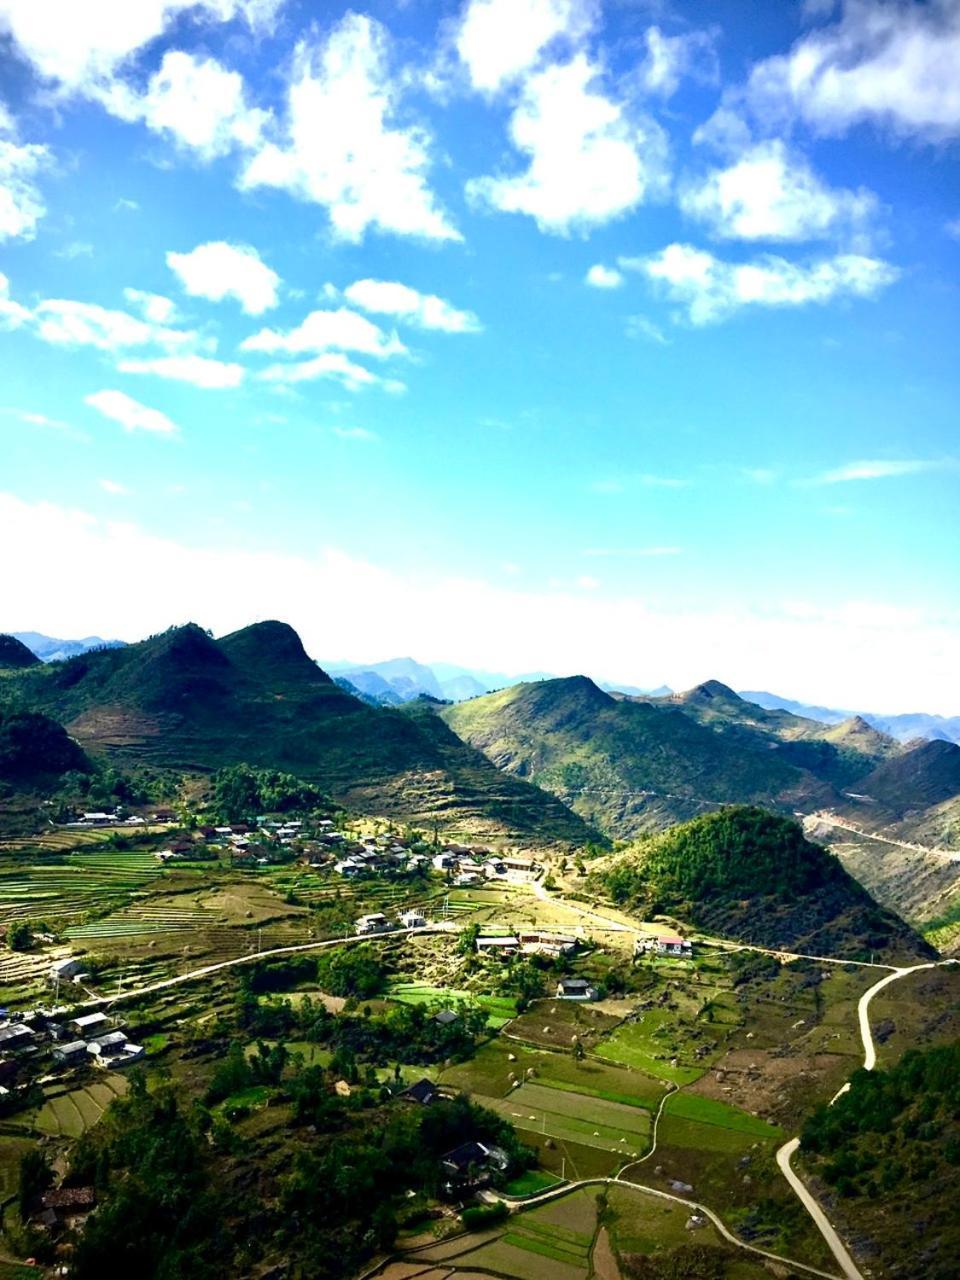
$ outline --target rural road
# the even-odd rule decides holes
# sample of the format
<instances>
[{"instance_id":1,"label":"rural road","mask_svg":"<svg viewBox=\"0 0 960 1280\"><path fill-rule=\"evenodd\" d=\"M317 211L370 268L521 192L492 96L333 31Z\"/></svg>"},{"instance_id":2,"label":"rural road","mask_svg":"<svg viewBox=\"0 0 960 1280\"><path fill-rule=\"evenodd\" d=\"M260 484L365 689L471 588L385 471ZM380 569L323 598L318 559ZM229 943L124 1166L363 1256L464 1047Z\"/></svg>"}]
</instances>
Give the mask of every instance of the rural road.
<instances>
[{"instance_id":1,"label":"rural road","mask_svg":"<svg viewBox=\"0 0 960 1280\"><path fill-rule=\"evenodd\" d=\"M709 1219L724 1240L741 1249L770 1260L828 1280L837 1280L832 1274L806 1264L762 1249L742 1241L728 1229L717 1214L706 1206L683 1197L623 1178L622 1172L615 1177L587 1179L564 1183L523 1201L521 1206L505 1200L509 1207L526 1209L561 1197L583 1187L594 1186L616 1186L629 1188L640 1193L678 1204ZM499 1198L493 1191L494 1198Z\"/></svg>"},{"instance_id":2,"label":"rural road","mask_svg":"<svg viewBox=\"0 0 960 1280\"><path fill-rule=\"evenodd\" d=\"M866 831L848 822L831 815L819 812L807 816L810 822L816 821L868 840L879 842L909 851L922 853L945 858L950 861L960 861L960 854L955 850L942 849L898 840L875 833Z\"/></svg>"},{"instance_id":3,"label":"rural road","mask_svg":"<svg viewBox=\"0 0 960 1280\"><path fill-rule=\"evenodd\" d=\"M800 1146L800 1137L794 1137L777 1150L776 1157L779 1168L817 1226L848 1280L865 1280L821 1207L791 1166L791 1159ZM858 1021L864 1052L863 1070L872 1071L876 1064L876 1049L869 1017L869 1008L874 996L890 984L916 972L959 963L954 959L894 969L868 989L858 1001ZM848 1081L830 1101L831 1106L850 1089Z\"/></svg>"},{"instance_id":4,"label":"rural road","mask_svg":"<svg viewBox=\"0 0 960 1280\"><path fill-rule=\"evenodd\" d=\"M201 979L230 968L254 963L272 957L338 946L355 941L383 941L388 939L438 931L438 927L428 925L409 929L393 929L388 932L367 934L356 934L309 943L292 945L254 952L193 970L186 973L128 989L112 995L96 997L82 1003L77 1007L84 1008L111 1005Z\"/></svg>"},{"instance_id":5,"label":"rural road","mask_svg":"<svg viewBox=\"0 0 960 1280\"><path fill-rule=\"evenodd\" d=\"M818 1228L848 1280L865 1280L843 1244L834 1228L816 1200L793 1170L790 1163L792 1157L800 1145L800 1137L795 1137L779 1148L776 1154L777 1164L789 1184Z\"/></svg>"}]
</instances>

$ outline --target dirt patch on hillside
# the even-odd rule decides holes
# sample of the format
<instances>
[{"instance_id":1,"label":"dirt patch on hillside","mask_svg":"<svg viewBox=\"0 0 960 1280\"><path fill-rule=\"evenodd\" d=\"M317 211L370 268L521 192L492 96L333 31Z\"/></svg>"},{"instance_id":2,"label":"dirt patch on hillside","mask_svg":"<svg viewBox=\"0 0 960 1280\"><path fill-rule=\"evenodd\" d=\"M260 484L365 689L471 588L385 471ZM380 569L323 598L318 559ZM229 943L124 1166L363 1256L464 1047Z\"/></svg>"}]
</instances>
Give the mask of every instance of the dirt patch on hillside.
<instances>
[{"instance_id":1,"label":"dirt patch on hillside","mask_svg":"<svg viewBox=\"0 0 960 1280\"><path fill-rule=\"evenodd\" d=\"M828 1100L844 1081L856 1064L847 1056L834 1054L815 1054L808 1056L782 1056L771 1050L739 1049L725 1054L704 1076L688 1087L687 1091L727 1102L748 1112L787 1126L817 1102Z\"/></svg>"},{"instance_id":2,"label":"dirt patch on hillside","mask_svg":"<svg viewBox=\"0 0 960 1280\"><path fill-rule=\"evenodd\" d=\"M598 1280L621 1280L621 1273L611 1245L606 1227L601 1227L593 1249L592 1260L593 1273Z\"/></svg>"}]
</instances>

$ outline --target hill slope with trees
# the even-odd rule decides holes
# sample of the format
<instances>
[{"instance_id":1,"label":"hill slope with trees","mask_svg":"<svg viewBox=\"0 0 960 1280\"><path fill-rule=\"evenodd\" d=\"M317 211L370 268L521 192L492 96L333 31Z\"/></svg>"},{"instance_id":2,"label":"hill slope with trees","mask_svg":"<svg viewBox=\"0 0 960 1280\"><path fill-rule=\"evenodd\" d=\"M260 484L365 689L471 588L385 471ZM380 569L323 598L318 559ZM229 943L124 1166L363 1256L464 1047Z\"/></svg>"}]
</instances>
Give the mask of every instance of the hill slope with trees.
<instances>
[{"instance_id":1,"label":"hill slope with trees","mask_svg":"<svg viewBox=\"0 0 960 1280\"><path fill-rule=\"evenodd\" d=\"M599 864L592 878L593 886L646 920L662 914L685 920L705 931L759 945L830 956L869 958L871 954L910 960L934 954L898 917L880 907L827 850L807 840L796 821L754 807L738 806L703 816L646 839Z\"/></svg>"},{"instance_id":2,"label":"hill slope with trees","mask_svg":"<svg viewBox=\"0 0 960 1280\"><path fill-rule=\"evenodd\" d=\"M679 702L610 696L586 677L580 676L517 686L442 709L442 718L462 737L480 749L501 768L552 791L610 836L628 838L730 803L759 803L791 809L831 804L839 797L832 783L791 758L790 747L759 734L727 733L691 714Z\"/></svg>"}]
</instances>

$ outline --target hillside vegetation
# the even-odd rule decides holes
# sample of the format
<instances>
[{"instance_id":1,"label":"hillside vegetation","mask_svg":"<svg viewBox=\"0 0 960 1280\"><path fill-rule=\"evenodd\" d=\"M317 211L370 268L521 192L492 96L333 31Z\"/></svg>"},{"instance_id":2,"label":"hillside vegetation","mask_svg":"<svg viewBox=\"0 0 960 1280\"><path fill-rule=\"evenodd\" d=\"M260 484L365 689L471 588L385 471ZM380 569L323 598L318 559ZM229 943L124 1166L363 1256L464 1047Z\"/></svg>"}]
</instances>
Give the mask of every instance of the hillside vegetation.
<instances>
[{"instance_id":1,"label":"hillside vegetation","mask_svg":"<svg viewBox=\"0 0 960 1280\"><path fill-rule=\"evenodd\" d=\"M722 732L672 700L619 699L606 693L584 676L518 686L443 709L442 718L462 737L482 750L496 765L552 791L609 835L623 838L665 826L727 803L762 803L789 807L826 805L838 797L831 783L793 760L789 748L780 749L765 736ZM835 748L823 748L833 759Z\"/></svg>"},{"instance_id":2,"label":"hillside vegetation","mask_svg":"<svg viewBox=\"0 0 960 1280\"><path fill-rule=\"evenodd\" d=\"M645 839L624 852L604 861L593 875L593 885L646 920L665 913L717 934L764 946L855 958L873 953L910 957L931 954L920 938L891 913L881 909L830 853L807 840L797 822L754 807L739 806L706 815Z\"/></svg>"},{"instance_id":3,"label":"hillside vegetation","mask_svg":"<svg viewBox=\"0 0 960 1280\"><path fill-rule=\"evenodd\" d=\"M422 822L435 821L470 833L516 836L530 840L584 842L594 834L557 800L523 781L504 776L432 715L371 708L336 685L307 655L293 628L278 622L263 622L215 640L195 624L176 628L135 645L88 652L67 661L9 673L0 684L0 697L17 710L40 711L61 721L88 751L121 767L146 764L183 772L208 772L241 762L298 776L338 801L360 810Z\"/></svg>"},{"instance_id":4,"label":"hillside vegetation","mask_svg":"<svg viewBox=\"0 0 960 1280\"><path fill-rule=\"evenodd\" d=\"M960 1042L924 1051L910 1050L892 1070L855 1073L850 1090L829 1107L820 1107L805 1124L802 1134L802 1152L812 1157L814 1169L838 1197L837 1211L851 1219L859 1257L883 1266L882 1274L892 1277L924 1276L925 1280L954 1280L960 1236L952 1190L960 1181Z\"/></svg>"}]
</instances>

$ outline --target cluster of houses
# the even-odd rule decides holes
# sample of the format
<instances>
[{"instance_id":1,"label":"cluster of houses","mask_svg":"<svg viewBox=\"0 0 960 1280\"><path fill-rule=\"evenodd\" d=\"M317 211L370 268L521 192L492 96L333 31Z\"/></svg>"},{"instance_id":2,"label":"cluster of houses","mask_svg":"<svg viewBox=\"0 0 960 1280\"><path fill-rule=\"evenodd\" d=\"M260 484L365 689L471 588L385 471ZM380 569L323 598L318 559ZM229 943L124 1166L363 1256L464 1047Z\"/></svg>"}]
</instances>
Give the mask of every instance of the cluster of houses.
<instances>
[{"instance_id":1,"label":"cluster of houses","mask_svg":"<svg viewBox=\"0 0 960 1280\"><path fill-rule=\"evenodd\" d=\"M8 1093L7 1085L19 1076L20 1069L28 1062L49 1049L53 1067L65 1069L90 1064L113 1070L139 1060L145 1055L142 1046L131 1043L125 1031L112 1028L108 1017L101 1012L71 1017L68 1008L61 1006L22 1012L14 1018L0 1017L0 1078L4 1083L1 1087Z\"/></svg>"},{"instance_id":2,"label":"cluster of houses","mask_svg":"<svg viewBox=\"0 0 960 1280\"><path fill-rule=\"evenodd\" d=\"M516 855L504 855L493 853L487 848L454 844L446 846L431 859L434 870L449 876L454 887L473 887L488 881L505 881L515 883L530 883L538 877L543 867L532 858Z\"/></svg>"}]
</instances>

